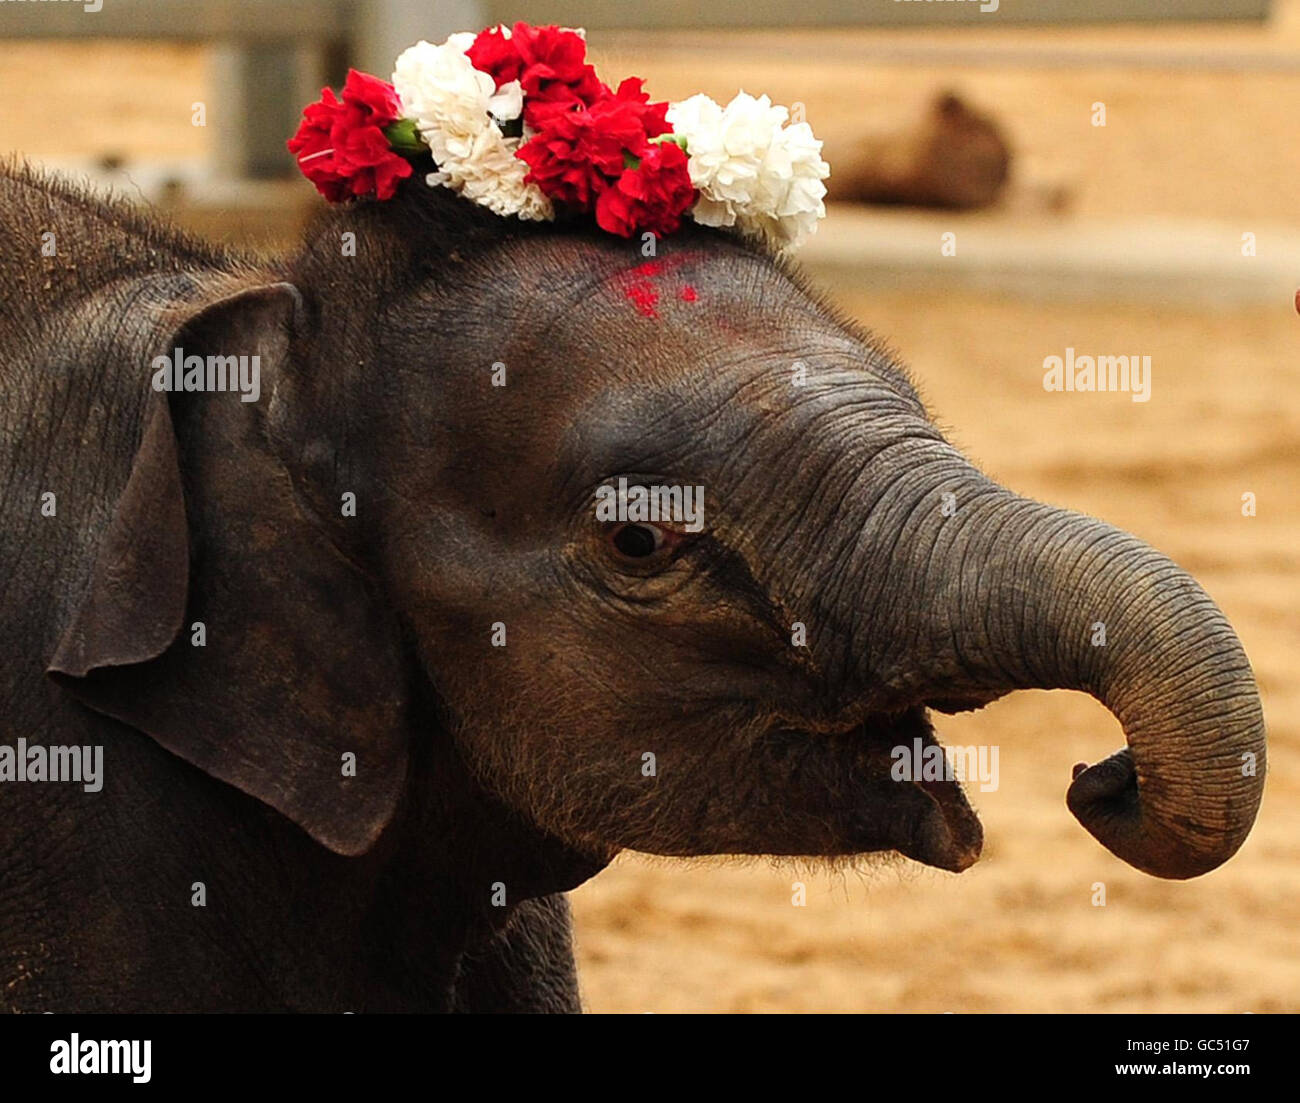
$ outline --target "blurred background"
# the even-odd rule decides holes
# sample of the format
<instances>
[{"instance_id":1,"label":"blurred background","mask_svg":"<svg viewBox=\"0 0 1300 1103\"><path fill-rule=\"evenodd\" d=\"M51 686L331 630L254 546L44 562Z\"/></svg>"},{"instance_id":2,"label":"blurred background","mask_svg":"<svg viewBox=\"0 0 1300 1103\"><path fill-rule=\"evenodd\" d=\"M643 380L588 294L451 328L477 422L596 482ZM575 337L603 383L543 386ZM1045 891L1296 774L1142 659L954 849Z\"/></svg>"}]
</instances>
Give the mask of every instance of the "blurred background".
<instances>
[{"instance_id":1,"label":"blurred background","mask_svg":"<svg viewBox=\"0 0 1300 1103\"><path fill-rule=\"evenodd\" d=\"M1300 276L1300 0L993 0L933 3L886 0L692 0L483 2L392 0L67 0L61 3L0 3L0 149L104 183L201 234L259 250L288 246L319 200L282 149L302 107L354 65L387 77L396 54L413 41L514 19L586 26L597 71L609 82L639 74L656 100L763 91L802 114L824 140L835 202L801 262L834 299L899 352L950 438L1013 490L1105 518L1151 542L1190 570L1230 616L1256 669L1270 726L1271 773L1259 822L1238 858L1191 883L1159 882L1129 869L1092 842L1063 806L1072 763L1106 756L1123 738L1107 711L1082 694L1026 692L939 725L945 743L1000 747L1000 788L969 794L987 829L983 861L959 877L898 861L847 872L753 861L672 862L629 854L573 895L584 997L591 1011L1272 1011L1300 1009L1300 572L1299 321L1292 301ZM1152 397L1044 391L1043 360L1070 347L1087 354L1151 356Z\"/></svg>"}]
</instances>

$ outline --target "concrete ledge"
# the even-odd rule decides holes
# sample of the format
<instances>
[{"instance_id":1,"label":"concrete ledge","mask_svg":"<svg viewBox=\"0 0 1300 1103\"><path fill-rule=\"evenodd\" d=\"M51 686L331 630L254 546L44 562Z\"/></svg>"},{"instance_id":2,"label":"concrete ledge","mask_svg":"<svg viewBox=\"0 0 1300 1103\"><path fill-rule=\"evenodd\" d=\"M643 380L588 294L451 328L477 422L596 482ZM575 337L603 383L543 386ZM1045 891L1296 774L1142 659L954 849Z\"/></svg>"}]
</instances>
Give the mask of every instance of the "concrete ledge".
<instances>
[{"instance_id":1,"label":"concrete ledge","mask_svg":"<svg viewBox=\"0 0 1300 1103\"><path fill-rule=\"evenodd\" d=\"M1273 226L1245 226L1157 219L1111 221L1032 217L1003 212L965 214L884 210L834 204L819 231L804 247L797 259L815 277L841 286L976 289L1028 298L1113 300L1120 298L1165 303L1239 304L1276 302L1289 311L1300 280L1300 231ZM1254 232L1256 256L1243 256L1243 232ZM942 255L943 234L955 234L956 255Z\"/></svg>"}]
</instances>

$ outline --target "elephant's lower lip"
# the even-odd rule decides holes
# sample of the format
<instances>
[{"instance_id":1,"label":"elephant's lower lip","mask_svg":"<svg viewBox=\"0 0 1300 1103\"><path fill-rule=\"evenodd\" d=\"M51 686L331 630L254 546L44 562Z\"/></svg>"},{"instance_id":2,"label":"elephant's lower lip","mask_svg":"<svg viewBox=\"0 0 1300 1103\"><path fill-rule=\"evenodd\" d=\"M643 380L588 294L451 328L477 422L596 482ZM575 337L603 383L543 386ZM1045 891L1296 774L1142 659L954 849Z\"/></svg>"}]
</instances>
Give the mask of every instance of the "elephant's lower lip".
<instances>
[{"instance_id":1,"label":"elephant's lower lip","mask_svg":"<svg viewBox=\"0 0 1300 1103\"><path fill-rule=\"evenodd\" d=\"M923 775L912 780L900 780L897 784L910 785L926 797L921 813L912 815L899 825L893 848L905 856L931 866L954 872L961 872L975 863L981 854L983 838L982 826L968 802L959 781L947 778L928 780ZM902 714L892 727L892 746L908 749L919 745L922 750L939 746L927 710L919 706Z\"/></svg>"},{"instance_id":2,"label":"elephant's lower lip","mask_svg":"<svg viewBox=\"0 0 1300 1103\"><path fill-rule=\"evenodd\" d=\"M982 826L968 804L958 782L914 782L933 801L933 810L914 825L908 840L895 848L905 856L931 866L953 872L961 872L975 863L980 857L983 839Z\"/></svg>"}]
</instances>

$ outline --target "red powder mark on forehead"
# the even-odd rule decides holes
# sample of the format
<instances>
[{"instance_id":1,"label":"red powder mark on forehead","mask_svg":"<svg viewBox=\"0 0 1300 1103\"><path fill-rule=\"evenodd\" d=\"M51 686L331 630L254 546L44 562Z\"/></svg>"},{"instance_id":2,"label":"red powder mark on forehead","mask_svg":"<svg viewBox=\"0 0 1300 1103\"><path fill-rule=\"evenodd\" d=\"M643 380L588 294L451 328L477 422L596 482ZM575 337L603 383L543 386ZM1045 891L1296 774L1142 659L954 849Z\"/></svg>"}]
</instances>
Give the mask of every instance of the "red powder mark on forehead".
<instances>
[{"instance_id":1,"label":"red powder mark on forehead","mask_svg":"<svg viewBox=\"0 0 1300 1103\"><path fill-rule=\"evenodd\" d=\"M643 317L658 319L657 307L660 300L660 292L653 281L684 264L690 258L683 253L638 264L617 274L614 278L626 298ZM683 301L692 302L697 301L698 293L694 286L687 284L680 288L678 295Z\"/></svg>"},{"instance_id":2,"label":"red powder mark on forehead","mask_svg":"<svg viewBox=\"0 0 1300 1103\"><path fill-rule=\"evenodd\" d=\"M659 316L655 308L659 300L658 291L646 280L639 280L624 286L624 296L631 301L640 314L648 318L657 319Z\"/></svg>"}]
</instances>

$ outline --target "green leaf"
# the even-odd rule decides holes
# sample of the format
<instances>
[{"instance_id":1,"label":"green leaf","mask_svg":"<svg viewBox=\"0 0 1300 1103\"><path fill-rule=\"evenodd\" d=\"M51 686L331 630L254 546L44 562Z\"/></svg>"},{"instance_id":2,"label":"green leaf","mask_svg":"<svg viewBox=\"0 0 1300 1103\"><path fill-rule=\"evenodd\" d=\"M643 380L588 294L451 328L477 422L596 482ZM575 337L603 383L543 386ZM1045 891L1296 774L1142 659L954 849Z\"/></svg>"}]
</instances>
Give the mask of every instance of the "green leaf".
<instances>
[{"instance_id":1,"label":"green leaf","mask_svg":"<svg viewBox=\"0 0 1300 1103\"><path fill-rule=\"evenodd\" d=\"M427 152L427 148L419 134L414 120L408 119L401 119L384 128L383 132L391 147L395 152L405 155L419 155Z\"/></svg>"},{"instance_id":2,"label":"green leaf","mask_svg":"<svg viewBox=\"0 0 1300 1103\"><path fill-rule=\"evenodd\" d=\"M687 151L688 147L686 136L669 132L649 139L650 142L656 144L668 142L679 146L683 151Z\"/></svg>"}]
</instances>

